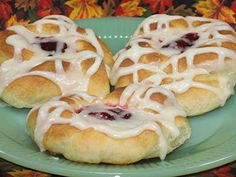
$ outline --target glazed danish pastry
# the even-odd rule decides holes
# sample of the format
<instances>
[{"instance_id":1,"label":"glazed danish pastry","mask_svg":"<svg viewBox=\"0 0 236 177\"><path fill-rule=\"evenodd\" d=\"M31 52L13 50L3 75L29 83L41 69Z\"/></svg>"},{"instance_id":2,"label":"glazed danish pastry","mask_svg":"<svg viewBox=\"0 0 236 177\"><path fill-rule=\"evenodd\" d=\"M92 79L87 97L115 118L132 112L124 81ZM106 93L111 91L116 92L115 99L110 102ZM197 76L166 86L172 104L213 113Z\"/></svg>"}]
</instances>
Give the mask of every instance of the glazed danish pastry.
<instances>
[{"instance_id":1,"label":"glazed danish pastry","mask_svg":"<svg viewBox=\"0 0 236 177\"><path fill-rule=\"evenodd\" d=\"M133 83L141 83L161 86L169 89L174 92L178 102L184 109L188 115L197 115L211 110L219 106L223 106L228 97L233 94L234 86L236 82L236 33L227 23L212 19L200 17L192 17L170 16L162 14L150 16L141 23L132 37L124 49L120 50L115 57L115 61L110 76L111 84L117 87L123 87Z\"/></svg>"},{"instance_id":2,"label":"glazed danish pastry","mask_svg":"<svg viewBox=\"0 0 236 177\"><path fill-rule=\"evenodd\" d=\"M32 109L28 116L27 123L27 129L33 139L42 151L46 150L54 154L61 154L67 159L80 162L93 163L130 164L143 159L158 157L164 159L167 154L184 143L184 141L190 137L191 131L184 112L177 106L173 93L164 88L147 86L145 85L132 84L125 88L119 88L110 93L102 100L97 100L96 98L84 93L79 93L71 95L54 98L48 102L36 107Z\"/></svg>"},{"instance_id":3,"label":"glazed danish pastry","mask_svg":"<svg viewBox=\"0 0 236 177\"><path fill-rule=\"evenodd\" d=\"M75 91L84 91L96 96L103 96L109 92L109 81L104 62L110 67L113 61L111 52L101 40L97 38L92 30L79 27L71 20L65 16L53 15L39 20L31 24L24 26L20 25L7 28L7 30L0 32L0 93L1 98L9 104L19 108L24 107L31 107L36 104L41 103L55 96Z\"/></svg>"}]
</instances>

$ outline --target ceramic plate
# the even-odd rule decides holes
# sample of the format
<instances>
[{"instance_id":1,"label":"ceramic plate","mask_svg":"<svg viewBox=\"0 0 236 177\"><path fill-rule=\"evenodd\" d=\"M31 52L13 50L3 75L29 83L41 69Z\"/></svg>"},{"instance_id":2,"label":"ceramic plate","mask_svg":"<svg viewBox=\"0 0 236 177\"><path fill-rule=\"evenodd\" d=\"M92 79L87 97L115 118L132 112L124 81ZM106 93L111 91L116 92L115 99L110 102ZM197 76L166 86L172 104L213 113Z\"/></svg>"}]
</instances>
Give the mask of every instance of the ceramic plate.
<instances>
[{"instance_id":1,"label":"ceramic plate","mask_svg":"<svg viewBox=\"0 0 236 177\"><path fill-rule=\"evenodd\" d=\"M29 110L26 109L22 110L15 109L7 106L3 103L0 104L0 156L5 159L20 165L30 168L50 173L61 175L83 177L93 177L97 176L102 177L139 177L148 176L148 177L180 175L198 172L225 164L226 163L236 160L236 106L236 96L232 96L227 102L225 106L201 116L189 118L192 130L192 137L182 146L167 156L163 162L158 159L145 160L131 165L124 166L103 164L95 165L77 163L66 160L63 158L57 158L41 152L39 150L27 134L25 126L25 119ZM78 24L84 27L90 27L110 46L113 52L115 52L122 48L135 29L142 19L136 18L107 18L103 19L80 20Z\"/></svg>"}]
</instances>

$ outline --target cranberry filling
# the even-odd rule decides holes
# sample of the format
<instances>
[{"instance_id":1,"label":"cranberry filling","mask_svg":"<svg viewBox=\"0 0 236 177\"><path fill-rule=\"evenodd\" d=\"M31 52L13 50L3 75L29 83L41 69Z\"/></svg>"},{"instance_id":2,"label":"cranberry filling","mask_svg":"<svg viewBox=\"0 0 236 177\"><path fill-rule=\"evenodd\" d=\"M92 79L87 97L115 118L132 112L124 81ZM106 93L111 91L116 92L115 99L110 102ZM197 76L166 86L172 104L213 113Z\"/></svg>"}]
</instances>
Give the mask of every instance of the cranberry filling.
<instances>
[{"instance_id":1,"label":"cranberry filling","mask_svg":"<svg viewBox=\"0 0 236 177\"><path fill-rule=\"evenodd\" d=\"M133 115L131 113L127 113L121 117L124 119L128 119Z\"/></svg>"},{"instance_id":2,"label":"cranberry filling","mask_svg":"<svg viewBox=\"0 0 236 177\"><path fill-rule=\"evenodd\" d=\"M164 48L169 48L180 49L181 51L181 53L185 51L186 48L191 47L194 43L195 41L199 39L199 35L196 33L188 33L186 34L179 39L171 43L167 44L161 47Z\"/></svg>"},{"instance_id":3,"label":"cranberry filling","mask_svg":"<svg viewBox=\"0 0 236 177\"><path fill-rule=\"evenodd\" d=\"M59 42L52 41L50 42L42 42L40 43L41 49L47 51L51 52L54 51L54 53L57 49L57 43ZM66 43L65 44L64 42L63 47L61 50L62 53L64 53L66 48L68 47Z\"/></svg>"},{"instance_id":4,"label":"cranberry filling","mask_svg":"<svg viewBox=\"0 0 236 177\"><path fill-rule=\"evenodd\" d=\"M88 115L95 117L99 119L110 120L116 120L116 118L128 119L131 118L132 114L129 112L125 110L121 109L117 107L115 108L107 109L107 112L106 110L101 112L93 111L89 112ZM76 111L77 115L78 114L85 110L87 108L83 109L81 108L77 110Z\"/></svg>"},{"instance_id":5,"label":"cranberry filling","mask_svg":"<svg viewBox=\"0 0 236 177\"><path fill-rule=\"evenodd\" d=\"M57 42L42 42L40 43L41 49L42 49L46 51L56 51L57 46Z\"/></svg>"},{"instance_id":6,"label":"cranberry filling","mask_svg":"<svg viewBox=\"0 0 236 177\"><path fill-rule=\"evenodd\" d=\"M75 111L77 114L78 114L84 110L81 108Z\"/></svg>"},{"instance_id":7,"label":"cranberry filling","mask_svg":"<svg viewBox=\"0 0 236 177\"><path fill-rule=\"evenodd\" d=\"M115 117L112 115L106 112L92 112L88 113L88 115L93 116L97 118L108 120L115 120Z\"/></svg>"},{"instance_id":8,"label":"cranberry filling","mask_svg":"<svg viewBox=\"0 0 236 177\"><path fill-rule=\"evenodd\" d=\"M183 36L185 38L192 42L193 42L199 39L199 35L196 33L187 33L187 34Z\"/></svg>"},{"instance_id":9,"label":"cranberry filling","mask_svg":"<svg viewBox=\"0 0 236 177\"><path fill-rule=\"evenodd\" d=\"M55 52L57 51L58 43L60 42L54 41L56 40L51 37L36 37L37 40L39 40L39 42L41 49L49 52ZM61 53L64 53L65 51L68 47L69 46L65 43L63 43L63 47L60 49ZM51 54L50 55L51 57Z\"/></svg>"}]
</instances>

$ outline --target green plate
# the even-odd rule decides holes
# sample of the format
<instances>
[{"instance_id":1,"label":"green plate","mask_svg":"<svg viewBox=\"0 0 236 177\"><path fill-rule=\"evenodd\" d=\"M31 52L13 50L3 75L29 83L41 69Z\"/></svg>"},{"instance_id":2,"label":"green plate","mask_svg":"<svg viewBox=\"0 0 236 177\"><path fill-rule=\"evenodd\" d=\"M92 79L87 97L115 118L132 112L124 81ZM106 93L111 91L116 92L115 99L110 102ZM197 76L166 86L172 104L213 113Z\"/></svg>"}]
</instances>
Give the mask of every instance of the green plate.
<instances>
[{"instance_id":1,"label":"green plate","mask_svg":"<svg viewBox=\"0 0 236 177\"><path fill-rule=\"evenodd\" d=\"M189 118L192 129L192 137L182 146L167 156L163 162L158 159L145 160L131 165L124 166L103 164L95 165L77 163L66 160L63 158L56 158L45 153L41 153L26 132L25 124L25 120L28 110L20 110L0 104L0 156L5 159L20 165L30 168L50 173L61 175L83 177L93 177L97 176L102 177L139 177L148 176L148 177L181 175L198 172L222 165L232 161L236 160L236 102L236 96L232 96L223 108L219 108L202 116L194 117ZM103 19L97 19L81 20L77 22L80 26L92 28L111 48L114 53L124 46L128 39L142 19L138 18L105 18Z\"/></svg>"}]
</instances>

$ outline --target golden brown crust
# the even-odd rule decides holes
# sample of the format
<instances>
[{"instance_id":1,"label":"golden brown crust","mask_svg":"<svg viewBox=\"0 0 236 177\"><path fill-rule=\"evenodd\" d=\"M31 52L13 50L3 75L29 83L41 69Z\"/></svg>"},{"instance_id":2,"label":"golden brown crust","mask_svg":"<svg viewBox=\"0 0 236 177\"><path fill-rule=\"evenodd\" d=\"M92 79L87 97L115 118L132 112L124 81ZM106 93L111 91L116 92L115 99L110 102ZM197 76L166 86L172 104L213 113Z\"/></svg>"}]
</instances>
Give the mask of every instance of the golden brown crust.
<instances>
[{"instance_id":1,"label":"golden brown crust","mask_svg":"<svg viewBox=\"0 0 236 177\"><path fill-rule=\"evenodd\" d=\"M105 41L104 43L100 38L97 38L104 52L104 62L108 67L109 65L110 70L111 69L114 63L113 55L112 54L110 50L106 44L105 45Z\"/></svg>"},{"instance_id":2,"label":"golden brown crust","mask_svg":"<svg viewBox=\"0 0 236 177\"><path fill-rule=\"evenodd\" d=\"M104 98L104 102L105 104L118 105L119 103L120 98L122 94L125 89L125 87L122 87L118 88L113 91ZM166 102L167 96L161 93L156 92L151 95L150 94L150 99L154 101L161 103L159 104L164 104L165 100ZM128 101L129 103L129 99L128 97Z\"/></svg>"},{"instance_id":3,"label":"golden brown crust","mask_svg":"<svg viewBox=\"0 0 236 177\"><path fill-rule=\"evenodd\" d=\"M38 65L37 65L31 69L29 70L32 71L41 71L54 72L55 74L56 70L55 65L55 61L53 60L49 61L46 61ZM67 71L69 70L70 64L69 62L62 61L64 62L62 62L63 68L66 72Z\"/></svg>"},{"instance_id":4,"label":"golden brown crust","mask_svg":"<svg viewBox=\"0 0 236 177\"><path fill-rule=\"evenodd\" d=\"M105 66L102 62L99 68L96 73L93 74L90 78L87 91L89 94L99 96L107 94L109 91L109 80L106 71ZM92 59L83 60L85 61L81 62L82 70L83 73L85 74L90 67L94 64L95 60L94 58L90 58ZM94 89L95 88L97 89Z\"/></svg>"},{"instance_id":5,"label":"golden brown crust","mask_svg":"<svg viewBox=\"0 0 236 177\"><path fill-rule=\"evenodd\" d=\"M98 71L91 76L88 86L88 88L87 92L92 95L101 96L106 94L109 93L110 90L109 79L107 75L105 65L102 63L99 68ZM94 89L95 88L97 89Z\"/></svg>"},{"instance_id":6,"label":"golden brown crust","mask_svg":"<svg viewBox=\"0 0 236 177\"><path fill-rule=\"evenodd\" d=\"M155 62L156 63L160 63L165 61L169 58L168 57L160 53L148 53L150 54L145 54L140 57L139 62L139 63L143 63L146 64ZM126 74L128 75L121 76L118 80L115 86L116 88L120 87L124 87L129 85L129 84L133 83L133 74ZM143 69L138 71L138 81L140 82L146 78L151 76L152 75L156 73L146 70ZM120 67L127 67L133 65L133 63L130 59L126 58L120 65Z\"/></svg>"},{"instance_id":7,"label":"golden brown crust","mask_svg":"<svg viewBox=\"0 0 236 177\"><path fill-rule=\"evenodd\" d=\"M37 34L49 34L47 35L51 34L52 35L58 33L60 30L59 26L54 24L47 23L43 25L41 31L37 31L36 26L32 24L26 25L26 28L31 31Z\"/></svg>"},{"instance_id":8,"label":"golden brown crust","mask_svg":"<svg viewBox=\"0 0 236 177\"><path fill-rule=\"evenodd\" d=\"M170 20L169 25L170 28L178 28L183 29L188 28L188 22L184 19L179 18L181 19L176 19ZM158 23L158 22L154 23L151 23L150 26L150 30L153 31L157 29ZM193 26L199 26L204 24L203 22L199 21L193 21ZM143 33L143 28L139 28L141 29L139 30L138 34L142 35ZM164 29L168 27L164 24L162 24L161 28Z\"/></svg>"},{"instance_id":9,"label":"golden brown crust","mask_svg":"<svg viewBox=\"0 0 236 177\"><path fill-rule=\"evenodd\" d=\"M0 34L0 47L1 45L0 52L0 65L5 61L8 59L12 58L13 56L14 48L10 45L6 43L6 39L10 36L16 33L12 32L14 31L4 30L6 31L1 31Z\"/></svg>"},{"instance_id":10,"label":"golden brown crust","mask_svg":"<svg viewBox=\"0 0 236 177\"><path fill-rule=\"evenodd\" d=\"M33 75L31 75L27 76L21 77L11 82L4 90L0 98L9 104L15 107L20 108L24 105L24 107L28 107L29 108L33 106L44 102L49 100L52 97L56 96L61 95L61 91L59 87L51 81L41 76Z\"/></svg>"},{"instance_id":11,"label":"golden brown crust","mask_svg":"<svg viewBox=\"0 0 236 177\"><path fill-rule=\"evenodd\" d=\"M96 131L91 128L82 131L74 127L67 125L53 125L49 130L45 136L44 140L44 144L47 149L52 152L57 153L62 153L67 158L74 161L94 163L98 163L102 162L116 164L127 164L135 162L140 160L144 157L149 154L153 147L157 144L158 138L156 133L150 130L146 130L137 136L129 138L117 139L110 137L103 133ZM67 148L62 148L61 143L67 144Z\"/></svg>"},{"instance_id":12,"label":"golden brown crust","mask_svg":"<svg viewBox=\"0 0 236 177\"><path fill-rule=\"evenodd\" d=\"M188 115L194 116L195 115L199 115L210 111L220 106L221 103L218 96L212 92L209 91L204 89L191 87L192 88L181 94L176 93L175 95L178 102L183 108L187 114Z\"/></svg>"}]
</instances>

